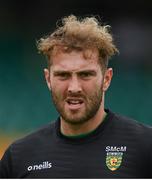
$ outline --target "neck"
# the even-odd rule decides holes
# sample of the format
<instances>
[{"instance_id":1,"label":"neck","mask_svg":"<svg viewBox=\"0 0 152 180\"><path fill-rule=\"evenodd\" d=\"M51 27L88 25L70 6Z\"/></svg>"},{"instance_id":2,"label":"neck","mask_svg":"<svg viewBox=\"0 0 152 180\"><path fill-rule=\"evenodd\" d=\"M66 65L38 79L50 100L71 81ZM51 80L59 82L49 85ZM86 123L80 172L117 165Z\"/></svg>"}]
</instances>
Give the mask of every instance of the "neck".
<instances>
[{"instance_id":1,"label":"neck","mask_svg":"<svg viewBox=\"0 0 152 180\"><path fill-rule=\"evenodd\" d=\"M104 119L106 115L106 111L105 113L104 109L102 105L94 117L90 119L86 122L82 124L73 124L75 125L66 122L61 116L61 130L62 134L66 135L67 136L72 136L88 133L94 130L101 124Z\"/></svg>"}]
</instances>

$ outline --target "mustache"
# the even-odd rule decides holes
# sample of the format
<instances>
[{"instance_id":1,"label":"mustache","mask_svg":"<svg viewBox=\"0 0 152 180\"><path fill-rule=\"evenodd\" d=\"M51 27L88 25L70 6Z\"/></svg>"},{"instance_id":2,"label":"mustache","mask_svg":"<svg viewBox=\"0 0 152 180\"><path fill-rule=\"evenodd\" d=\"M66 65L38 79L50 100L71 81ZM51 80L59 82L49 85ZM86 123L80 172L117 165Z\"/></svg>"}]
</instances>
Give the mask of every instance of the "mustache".
<instances>
[{"instance_id":1,"label":"mustache","mask_svg":"<svg viewBox=\"0 0 152 180\"><path fill-rule=\"evenodd\" d=\"M84 94L80 93L67 93L66 98L84 98L85 100L86 96Z\"/></svg>"}]
</instances>

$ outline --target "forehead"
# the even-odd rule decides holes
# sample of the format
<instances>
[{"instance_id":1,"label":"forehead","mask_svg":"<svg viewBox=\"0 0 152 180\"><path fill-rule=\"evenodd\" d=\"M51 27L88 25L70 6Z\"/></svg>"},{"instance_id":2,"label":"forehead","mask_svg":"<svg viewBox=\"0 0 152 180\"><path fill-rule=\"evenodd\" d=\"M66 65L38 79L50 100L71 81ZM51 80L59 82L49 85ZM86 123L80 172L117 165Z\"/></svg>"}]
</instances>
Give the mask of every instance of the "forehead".
<instances>
[{"instance_id":1,"label":"forehead","mask_svg":"<svg viewBox=\"0 0 152 180\"><path fill-rule=\"evenodd\" d=\"M57 55L52 56L51 60L52 62L51 69L56 70L61 70L76 71L86 69L96 69L100 67L98 57L99 59L98 52L99 51L88 50L84 52L80 51L62 52L55 54Z\"/></svg>"}]
</instances>

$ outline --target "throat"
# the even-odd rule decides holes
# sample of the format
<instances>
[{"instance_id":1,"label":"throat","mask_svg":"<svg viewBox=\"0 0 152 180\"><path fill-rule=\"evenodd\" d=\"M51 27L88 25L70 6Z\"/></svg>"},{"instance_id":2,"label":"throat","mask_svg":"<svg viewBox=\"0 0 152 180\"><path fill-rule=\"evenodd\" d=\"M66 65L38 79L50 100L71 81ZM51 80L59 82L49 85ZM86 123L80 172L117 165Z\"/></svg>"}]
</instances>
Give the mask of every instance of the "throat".
<instances>
[{"instance_id":1,"label":"throat","mask_svg":"<svg viewBox=\"0 0 152 180\"><path fill-rule=\"evenodd\" d=\"M67 137L73 138L77 138L84 137L94 132L103 121L104 121L107 114L105 111L102 116L101 115L99 120L94 118L82 124L73 124L67 123L61 116L61 121L60 128L61 134Z\"/></svg>"}]
</instances>

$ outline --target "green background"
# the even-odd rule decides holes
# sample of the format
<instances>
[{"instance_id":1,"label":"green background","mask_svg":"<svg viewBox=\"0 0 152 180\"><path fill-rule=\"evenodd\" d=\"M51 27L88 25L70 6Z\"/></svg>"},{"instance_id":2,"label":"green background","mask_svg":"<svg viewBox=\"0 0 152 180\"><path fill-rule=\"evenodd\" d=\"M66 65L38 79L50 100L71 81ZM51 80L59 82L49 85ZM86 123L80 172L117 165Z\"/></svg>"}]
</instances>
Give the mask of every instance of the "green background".
<instances>
[{"instance_id":1,"label":"green background","mask_svg":"<svg viewBox=\"0 0 152 180\"><path fill-rule=\"evenodd\" d=\"M45 81L43 74L43 68L46 67L46 60L42 55L38 54L35 41L52 31L55 27L56 21L62 17L70 14L74 14L78 16L89 15L99 15L104 23L112 26L111 30L117 46L120 51L120 54L111 59L110 65L114 70L114 76L110 87L106 95L106 108L109 108L113 111L133 118L146 124L152 124L152 115L151 111L152 103L152 52L151 48L152 36L152 2L148 0L134 1L129 0L125 1L96 0L92 1L84 0L65 0L61 1L39 0L35 1L1 0L0 5L0 156L5 149L6 146L14 140L23 136L37 129L55 119L58 115L54 107L48 90ZM10 140L6 141L7 137Z\"/></svg>"}]
</instances>

